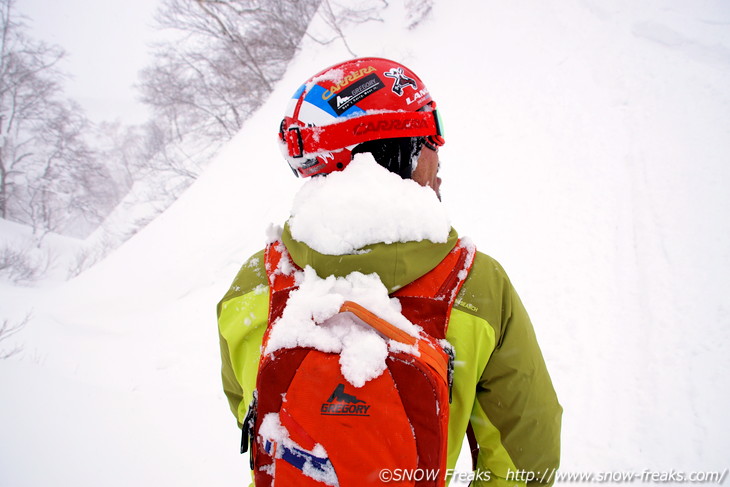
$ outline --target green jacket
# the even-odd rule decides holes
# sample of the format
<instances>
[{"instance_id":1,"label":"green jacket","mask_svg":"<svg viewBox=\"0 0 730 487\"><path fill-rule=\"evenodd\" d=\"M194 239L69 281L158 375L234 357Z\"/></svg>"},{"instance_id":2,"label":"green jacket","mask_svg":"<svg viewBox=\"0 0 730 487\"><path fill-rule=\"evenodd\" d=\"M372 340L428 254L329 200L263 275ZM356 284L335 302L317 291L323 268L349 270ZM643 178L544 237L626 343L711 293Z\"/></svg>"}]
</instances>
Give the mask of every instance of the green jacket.
<instances>
[{"instance_id":1,"label":"green jacket","mask_svg":"<svg viewBox=\"0 0 730 487\"><path fill-rule=\"evenodd\" d=\"M502 267L492 258L477 252L472 269L458 296L450 317L446 337L456 352L453 397L450 412L447 468L454 469L466 430L470 420L480 448L474 485L515 485L551 483L559 463L561 408L558 402L528 315ZM268 283L262 250L244 264L218 307L223 386L231 408L240 426L246 414L254 390L263 334L267 324L269 298ZM456 243L458 234L452 229L447 242L438 244L427 241L371 245L366 247L368 252L339 256L324 255L293 239L285 226L282 239L295 263L301 267L309 265L323 278L329 275L343 277L355 271L367 274L377 272L386 287L392 292L425 274L446 256Z\"/></svg>"}]
</instances>

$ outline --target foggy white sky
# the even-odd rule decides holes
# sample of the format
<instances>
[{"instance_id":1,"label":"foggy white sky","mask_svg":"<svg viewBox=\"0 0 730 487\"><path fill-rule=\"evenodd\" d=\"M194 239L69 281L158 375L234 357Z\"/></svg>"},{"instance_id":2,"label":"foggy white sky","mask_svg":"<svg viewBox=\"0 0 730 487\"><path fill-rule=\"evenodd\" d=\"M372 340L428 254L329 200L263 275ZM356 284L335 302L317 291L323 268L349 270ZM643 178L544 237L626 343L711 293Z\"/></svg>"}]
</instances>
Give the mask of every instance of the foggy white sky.
<instances>
[{"instance_id":1,"label":"foggy white sky","mask_svg":"<svg viewBox=\"0 0 730 487\"><path fill-rule=\"evenodd\" d=\"M24 15L31 34L35 39L59 45L66 51L67 55L61 68L72 77L66 82L67 94L82 105L90 119L94 122L120 120L125 123L136 123L144 121L147 116L146 108L138 101L133 86L137 81L137 73L148 62L147 47L154 37L152 26L154 13L160 0L17 0L16 12Z\"/></svg>"}]
</instances>

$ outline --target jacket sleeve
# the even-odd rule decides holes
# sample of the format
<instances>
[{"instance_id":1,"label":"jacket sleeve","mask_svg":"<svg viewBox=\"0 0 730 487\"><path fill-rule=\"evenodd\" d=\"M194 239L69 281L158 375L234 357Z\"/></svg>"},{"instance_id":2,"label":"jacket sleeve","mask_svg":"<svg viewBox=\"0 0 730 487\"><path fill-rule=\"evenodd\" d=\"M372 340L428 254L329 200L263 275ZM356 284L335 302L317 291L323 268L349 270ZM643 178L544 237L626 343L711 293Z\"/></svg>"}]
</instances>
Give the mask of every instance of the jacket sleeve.
<instances>
[{"instance_id":1,"label":"jacket sleeve","mask_svg":"<svg viewBox=\"0 0 730 487\"><path fill-rule=\"evenodd\" d=\"M221 359L221 372L223 388L231 410L240 428L253 396L262 340L268 319L268 306L269 300L268 283L264 267L263 252L258 252L243 265L223 299L218 303L217 312Z\"/></svg>"},{"instance_id":2,"label":"jacket sleeve","mask_svg":"<svg viewBox=\"0 0 730 487\"><path fill-rule=\"evenodd\" d=\"M553 483L560 457L560 434L562 409L558 401L530 319L519 297L501 266L492 259L490 282L493 303L488 321L494 330L495 347L477 383L476 398L472 413L471 423L480 446L480 452L477 463L478 469L490 472L491 481L480 485L521 484L546 486Z\"/></svg>"}]
</instances>

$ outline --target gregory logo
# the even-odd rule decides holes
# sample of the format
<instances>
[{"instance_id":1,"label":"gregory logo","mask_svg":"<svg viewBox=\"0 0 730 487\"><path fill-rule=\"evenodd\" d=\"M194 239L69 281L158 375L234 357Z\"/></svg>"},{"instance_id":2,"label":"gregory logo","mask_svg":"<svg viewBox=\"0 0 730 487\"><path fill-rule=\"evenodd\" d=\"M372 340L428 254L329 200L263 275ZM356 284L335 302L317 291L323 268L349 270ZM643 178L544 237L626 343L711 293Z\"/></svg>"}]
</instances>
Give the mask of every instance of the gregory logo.
<instances>
[{"instance_id":1,"label":"gregory logo","mask_svg":"<svg viewBox=\"0 0 730 487\"><path fill-rule=\"evenodd\" d=\"M353 395L348 394L344 392L345 384L339 384L334 390L327 401L321 405L321 415L336 415L359 416L369 416L368 412L371 406L364 401L359 399Z\"/></svg>"},{"instance_id":2,"label":"gregory logo","mask_svg":"<svg viewBox=\"0 0 730 487\"><path fill-rule=\"evenodd\" d=\"M337 108L341 110L343 106L348 105L349 105L351 98L352 97L346 96L347 97L342 97L338 95L336 99Z\"/></svg>"},{"instance_id":3,"label":"gregory logo","mask_svg":"<svg viewBox=\"0 0 730 487\"><path fill-rule=\"evenodd\" d=\"M385 87L380 78L375 74L371 74L344 88L335 96L331 96L327 98L329 104L339 117L346 111L368 96Z\"/></svg>"}]
</instances>

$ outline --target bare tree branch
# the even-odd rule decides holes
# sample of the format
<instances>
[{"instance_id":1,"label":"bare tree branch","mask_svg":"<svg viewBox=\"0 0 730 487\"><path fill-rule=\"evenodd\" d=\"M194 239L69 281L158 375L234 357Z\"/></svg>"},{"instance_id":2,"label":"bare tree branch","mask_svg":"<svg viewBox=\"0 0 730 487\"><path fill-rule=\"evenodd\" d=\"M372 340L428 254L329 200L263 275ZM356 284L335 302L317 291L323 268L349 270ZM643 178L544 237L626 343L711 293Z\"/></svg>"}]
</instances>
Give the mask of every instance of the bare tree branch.
<instances>
[{"instance_id":1,"label":"bare tree branch","mask_svg":"<svg viewBox=\"0 0 730 487\"><path fill-rule=\"evenodd\" d=\"M0 344L20 331L26 326L30 319L31 315L29 313L24 319L17 323L11 323L10 320L6 319L0 324ZM18 354L22 351L22 347L18 346L15 346L8 350L0 347L0 360L6 359Z\"/></svg>"}]
</instances>

